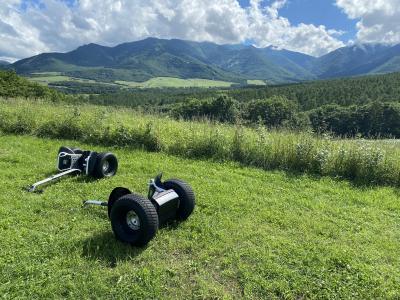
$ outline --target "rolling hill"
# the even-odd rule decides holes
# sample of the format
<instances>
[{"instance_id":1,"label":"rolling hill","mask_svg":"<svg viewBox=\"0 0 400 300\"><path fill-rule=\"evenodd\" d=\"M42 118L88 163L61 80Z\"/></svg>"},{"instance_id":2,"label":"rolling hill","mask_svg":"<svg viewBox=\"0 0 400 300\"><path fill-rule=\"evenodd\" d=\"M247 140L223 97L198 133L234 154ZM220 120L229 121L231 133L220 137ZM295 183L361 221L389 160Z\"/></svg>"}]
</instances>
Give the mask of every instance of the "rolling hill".
<instances>
[{"instance_id":1,"label":"rolling hill","mask_svg":"<svg viewBox=\"0 0 400 300\"><path fill-rule=\"evenodd\" d=\"M149 38L144 40L135 42L122 44L115 47L109 47L92 44L82 46L73 51L66 53L45 53L18 61L10 66L21 74L28 74L38 72L62 72L69 76L105 81L123 80L128 81L143 81L156 77L198 78L239 82L249 79L264 79L273 82L295 82L301 80L315 79L313 75L304 68L297 60L310 62L315 58L305 55L287 51L279 51L269 48L259 49L252 46L230 45L218 45L206 42L201 43L179 40L166 40Z\"/></svg>"},{"instance_id":2,"label":"rolling hill","mask_svg":"<svg viewBox=\"0 0 400 300\"><path fill-rule=\"evenodd\" d=\"M318 58L295 52L271 47L259 48L249 45L219 45L208 42L196 42L173 39L169 40L153 38L148 38L143 40L110 47L93 44L84 45L69 53L45 53L18 61L8 67L15 69L19 74L28 74L40 72L59 72L69 76L107 82L112 82L117 80L128 81L145 81L155 77L198 78L242 83L248 80L266 80L271 83L286 83L317 79L335 78L400 71L400 45L392 46L377 44L364 44L345 47L338 49Z\"/></svg>"}]
</instances>

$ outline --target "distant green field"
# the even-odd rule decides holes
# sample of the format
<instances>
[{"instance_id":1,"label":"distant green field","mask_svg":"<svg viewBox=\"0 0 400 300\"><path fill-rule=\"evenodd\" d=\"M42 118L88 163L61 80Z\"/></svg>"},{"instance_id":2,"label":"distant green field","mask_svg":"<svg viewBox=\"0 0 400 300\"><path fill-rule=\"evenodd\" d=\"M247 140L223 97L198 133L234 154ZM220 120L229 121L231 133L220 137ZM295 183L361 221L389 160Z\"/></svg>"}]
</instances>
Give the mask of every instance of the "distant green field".
<instances>
[{"instance_id":1,"label":"distant green field","mask_svg":"<svg viewBox=\"0 0 400 300\"><path fill-rule=\"evenodd\" d=\"M33 72L35 73L31 73L31 75L44 76L53 76L62 75L62 72Z\"/></svg>"},{"instance_id":2,"label":"distant green field","mask_svg":"<svg viewBox=\"0 0 400 300\"><path fill-rule=\"evenodd\" d=\"M47 84L46 85L49 83L63 81L72 81L72 78L68 76L56 75L52 75L54 76L42 76L28 77L29 80L43 84Z\"/></svg>"},{"instance_id":3,"label":"distant green field","mask_svg":"<svg viewBox=\"0 0 400 300\"><path fill-rule=\"evenodd\" d=\"M0 135L0 237L0 293L4 299L269 299L399 299L400 295L400 222L399 190L392 188L358 188L345 181L245 168L237 164L184 159L161 153L152 153L129 149L108 148L67 140L51 140L25 136ZM114 186L125 186L140 194L146 194L148 180L161 170L165 172L165 178L180 177L192 185L197 197L197 205L193 214L187 221L163 227L146 248L136 248L117 242L112 233L106 210L99 207L82 208L82 199L105 199ZM94 181L84 177L70 177L45 188L44 194L30 194L21 189L53 172L57 150L62 144L100 151L112 150L120 160L119 173L111 179Z\"/></svg>"},{"instance_id":4,"label":"distant green field","mask_svg":"<svg viewBox=\"0 0 400 300\"><path fill-rule=\"evenodd\" d=\"M230 87L234 82L228 82L215 80L199 79L184 79L168 77L156 77L144 82L120 81L114 81L117 83L128 87L141 88L147 88L170 87L206 87L204 88L211 87Z\"/></svg>"},{"instance_id":5,"label":"distant green field","mask_svg":"<svg viewBox=\"0 0 400 300\"><path fill-rule=\"evenodd\" d=\"M183 79L168 77L158 77L150 79L144 82L124 81L115 81L115 84L107 82L103 82L81 78L62 75L58 72L41 72L39 73L33 73L27 78L32 81L47 85L50 83L71 81L75 82L86 83L97 83L110 85L118 85L124 88L154 88L173 87L177 88L194 87L200 87L204 88L215 87L230 87L234 82L228 82L215 80L199 79Z\"/></svg>"},{"instance_id":6,"label":"distant green field","mask_svg":"<svg viewBox=\"0 0 400 300\"><path fill-rule=\"evenodd\" d=\"M71 81L85 83L96 83L96 81L81 78L77 78L73 77L60 75L60 73L54 72L44 72L42 73L33 73L34 76L27 77L29 80L40 83L46 85L50 83L66 81Z\"/></svg>"},{"instance_id":7,"label":"distant green field","mask_svg":"<svg viewBox=\"0 0 400 300\"><path fill-rule=\"evenodd\" d=\"M247 80L247 84L250 85L259 85L264 86L266 85L266 81L264 80Z\"/></svg>"}]
</instances>

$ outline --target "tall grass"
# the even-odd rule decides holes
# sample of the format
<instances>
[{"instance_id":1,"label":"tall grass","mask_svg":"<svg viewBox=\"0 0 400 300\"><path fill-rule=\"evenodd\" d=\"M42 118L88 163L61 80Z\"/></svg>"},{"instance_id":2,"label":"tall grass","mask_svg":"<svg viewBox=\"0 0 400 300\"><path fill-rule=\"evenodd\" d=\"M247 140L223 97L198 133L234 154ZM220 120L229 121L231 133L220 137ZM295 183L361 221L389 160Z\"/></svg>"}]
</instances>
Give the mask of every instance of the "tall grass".
<instances>
[{"instance_id":1,"label":"tall grass","mask_svg":"<svg viewBox=\"0 0 400 300\"><path fill-rule=\"evenodd\" d=\"M206 120L197 122L176 121L163 117L145 115L139 112L127 109L119 109L89 105L77 106L15 99L13 100L0 100L0 130L5 133L16 134L27 134L42 137L70 139L89 143L113 146L138 148L150 151L158 151L190 158L203 158L224 161L235 161L247 166L252 166L268 170L282 170L348 179L360 184L385 185L400 186L400 147L393 141L336 140L328 137L317 137L309 133L300 133L284 131L272 131L265 128L250 129L239 125L233 126L212 123Z\"/></svg>"}]
</instances>

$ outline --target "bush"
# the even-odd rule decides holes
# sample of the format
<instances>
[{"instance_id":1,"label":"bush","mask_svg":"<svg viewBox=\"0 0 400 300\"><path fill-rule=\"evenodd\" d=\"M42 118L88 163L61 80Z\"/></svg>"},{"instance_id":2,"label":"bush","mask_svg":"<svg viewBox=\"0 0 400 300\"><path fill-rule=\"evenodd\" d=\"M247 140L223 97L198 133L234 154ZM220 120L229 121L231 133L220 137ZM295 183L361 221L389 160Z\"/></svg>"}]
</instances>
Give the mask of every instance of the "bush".
<instances>
[{"instance_id":1,"label":"bush","mask_svg":"<svg viewBox=\"0 0 400 300\"><path fill-rule=\"evenodd\" d=\"M103 144L107 145L116 146L114 145L136 148L143 149L149 151L160 151L162 146L160 140L155 132L151 123L149 123L143 128L129 128L125 126L121 125L114 129L107 128L104 132L99 142Z\"/></svg>"},{"instance_id":2,"label":"bush","mask_svg":"<svg viewBox=\"0 0 400 300\"><path fill-rule=\"evenodd\" d=\"M269 99L261 100L256 100L248 102L244 107L243 117L250 122L253 123L261 122L264 125L268 127L281 127L291 122L294 118L297 111L296 105L293 101L289 101L286 97L275 96Z\"/></svg>"},{"instance_id":3,"label":"bush","mask_svg":"<svg viewBox=\"0 0 400 300\"><path fill-rule=\"evenodd\" d=\"M37 125L35 117L29 109L24 108L19 111L11 112L4 112L0 111L0 128L4 133L19 134L31 134Z\"/></svg>"},{"instance_id":4,"label":"bush","mask_svg":"<svg viewBox=\"0 0 400 300\"><path fill-rule=\"evenodd\" d=\"M188 102L180 104L173 108L171 112L172 116L176 118L182 118L186 120L190 120L196 118L203 118L205 117L215 121L224 122L234 122L238 115L238 102L229 97L223 95L211 100L192 100Z\"/></svg>"},{"instance_id":5,"label":"bush","mask_svg":"<svg viewBox=\"0 0 400 300\"><path fill-rule=\"evenodd\" d=\"M310 112L309 115L313 129L318 132L330 131L337 135L346 136L354 136L358 134L365 137L400 137L400 103L384 103L374 102L367 105L359 106L342 107L337 105L327 105Z\"/></svg>"},{"instance_id":6,"label":"bush","mask_svg":"<svg viewBox=\"0 0 400 300\"><path fill-rule=\"evenodd\" d=\"M36 83L31 82L26 79L19 76L13 71L0 71L0 97L12 98L21 97L39 99L48 99L54 101L58 101L66 98L64 95L46 87Z\"/></svg>"}]
</instances>

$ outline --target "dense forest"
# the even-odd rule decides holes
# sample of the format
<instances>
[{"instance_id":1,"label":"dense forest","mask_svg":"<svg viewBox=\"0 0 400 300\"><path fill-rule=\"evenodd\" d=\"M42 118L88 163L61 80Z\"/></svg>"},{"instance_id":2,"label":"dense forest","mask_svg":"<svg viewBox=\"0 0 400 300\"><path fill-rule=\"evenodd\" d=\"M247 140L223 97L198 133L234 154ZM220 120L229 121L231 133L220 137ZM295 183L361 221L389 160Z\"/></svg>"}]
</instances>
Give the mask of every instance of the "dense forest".
<instances>
[{"instance_id":1,"label":"dense forest","mask_svg":"<svg viewBox=\"0 0 400 300\"><path fill-rule=\"evenodd\" d=\"M222 94L229 96L240 102L245 102L257 99L265 99L275 96L284 96L288 99L294 101L298 104L301 111L311 110L327 104L337 104L343 106L366 104L371 102L378 101L388 102L399 101L400 97L400 73L391 73L393 74L368 76L351 78L307 82L295 84L252 87L240 87L221 89L184 88L180 89L173 88L161 89L136 89L121 91L109 94L92 95L88 100L91 103L96 104L133 107L150 105L153 106L163 106L174 103L185 102L189 99L196 99L201 100L215 98Z\"/></svg>"},{"instance_id":2,"label":"dense forest","mask_svg":"<svg viewBox=\"0 0 400 300\"><path fill-rule=\"evenodd\" d=\"M108 95L112 94L113 95L121 90L119 86L105 83L87 83L72 81L58 81L56 82L51 82L47 85L54 89L67 94L75 94L73 95L82 94L91 94L89 95L98 94L102 95L106 94Z\"/></svg>"},{"instance_id":3,"label":"dense forest","mask_svg":"<svg viewBox=\"0 0 400 300\"><path fill-rule=\"evenodd\" d=\"M323 81L317 81L298 84L276 86L221 89L182 88L146 89L134 89L116 92L112 88L103 90L101 94L90 94L92 84L88 84L85 95L66 96L65 94L26 80L9 71L0 71L0 97L48 98L53 101L60 100L75 104L88 103L136 108L140 108L150 113L159 113L168 115L175 118L191 119L206 118L220 122L235 123L239 122L251 126L264 126L272 128L278 128L283 127L295 130L311 130L318 133L329 132L339 136L390 137L400 138L400 73L396 73L385 75Z\"/></svg>"}]
</instances>

